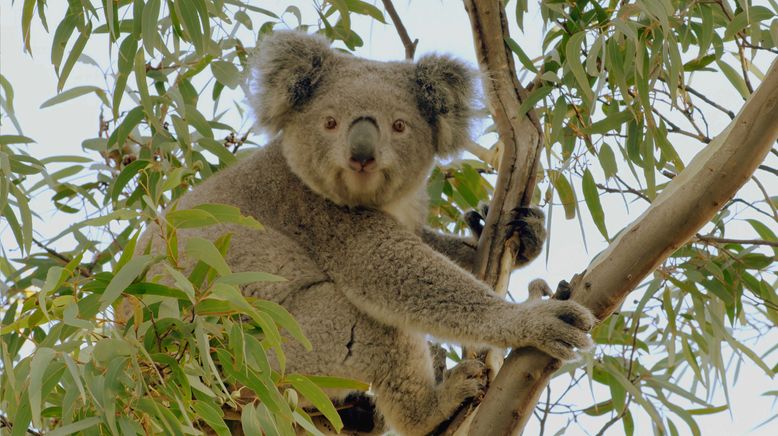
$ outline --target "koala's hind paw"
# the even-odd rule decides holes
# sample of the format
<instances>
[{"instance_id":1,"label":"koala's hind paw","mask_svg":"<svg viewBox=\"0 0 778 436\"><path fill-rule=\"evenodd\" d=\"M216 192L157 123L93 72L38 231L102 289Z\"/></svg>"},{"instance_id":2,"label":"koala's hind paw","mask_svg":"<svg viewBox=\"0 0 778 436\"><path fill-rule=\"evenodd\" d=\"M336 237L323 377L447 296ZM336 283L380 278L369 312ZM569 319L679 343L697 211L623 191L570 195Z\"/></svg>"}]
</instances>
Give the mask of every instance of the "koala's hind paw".
<instances>
[{"instance_id":1,"label":"koala's hind paw","mask_svg":"<svg viewBox=\"0 0 778 436\"><path fill-rule=\"evenodd\" d=\"M528 342L533 346L560 360L573 360L576 356L575 349L583 350L591 348L593 344L592 340L588 333L595 324L597 319L587 308L573 301L543 300L527 303L527 308L533 320L534 331L529 334Z\"/></svg>"},{"instance_id":2,"label":"koala's hind paw","mask_svg":"<svg viewBox=\"0 0 778 436\"><path fill-rule=\"evenodd\" d=\"M540 208L532 207L520 207L512 210L512 219L509 223L508 238L517 232L520 240L520 246L516 255L516 264L521 265L525 264L534 259L541 253L547 234L544 223L545 219L545 215Z\"/></svg>"},{"instance_id":3,"label":"koala's hind paw","mask_svg":"<svg viewBox=\"0 0 778 436\"><path fill-rule=\"evenodd\" d=\"M461 362L446 372L444 380L438 387L438 392L439 406L444 416L451 416L466 399L477 397L483 394L483 391L486 380L486 370L485 366L481 361L473 359L468 359Z\"/></svg>"}]
</instances>

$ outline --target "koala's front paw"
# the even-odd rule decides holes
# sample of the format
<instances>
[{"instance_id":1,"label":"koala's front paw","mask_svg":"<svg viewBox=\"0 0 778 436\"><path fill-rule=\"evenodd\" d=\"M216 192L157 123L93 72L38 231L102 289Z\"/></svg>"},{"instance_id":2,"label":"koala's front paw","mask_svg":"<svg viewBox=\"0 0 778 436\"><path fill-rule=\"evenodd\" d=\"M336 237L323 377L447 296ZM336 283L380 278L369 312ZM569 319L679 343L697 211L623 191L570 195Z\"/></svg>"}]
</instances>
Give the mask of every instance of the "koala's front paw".
<instances>
[{"instance_id":1,"label":"koala's front paw","mask_svg":"<svg viewBox=\"0 0 778 436\"><path fill-rule=\"evenodd\" d=\"M511 220L508 224L507 237L510 238L514 233L518 232L520 243L518 251L515 255L516 263L516 267L527 263L534 259L541 253L547 234L544 224L545 216L543 212L540 208L532 207L520 207L511 211ZM464 219L468 226L476 237L480 237L483 230L483 222L488 212L488 205L481 205L481 212L473 210L468 212L464 215Z\"/></svg>"},{"instance_id":2,"label":"koala's front paw","mask_svg":"<svg viewBox=\"0 0 778 436\"><path fill-rule=\"evenodd\" d=\"M588 349L592 347L593 343L588 333L595 324L596 319L589 309L573 301L544 300L522 303L527 321L522 323L525 331L524 337L528 344L535 347L560 360L572 360L576 357L575 349Z\"/></svg>"},{"instance_id":3,"label":"koala's front paw","mask_svg":"<svg viewBox=\"0 0 778 436\"><path fill-rule=\"evenodd\" d=\"M466 399L477 397L483 394L483 391L486 380L486 370L485 366L481 361L473 359L468 359L462 361L446 372L443 382L438 386L438 396L439 406L444 416L449 417L453 414Z\"/></svg>"}]
</instances>

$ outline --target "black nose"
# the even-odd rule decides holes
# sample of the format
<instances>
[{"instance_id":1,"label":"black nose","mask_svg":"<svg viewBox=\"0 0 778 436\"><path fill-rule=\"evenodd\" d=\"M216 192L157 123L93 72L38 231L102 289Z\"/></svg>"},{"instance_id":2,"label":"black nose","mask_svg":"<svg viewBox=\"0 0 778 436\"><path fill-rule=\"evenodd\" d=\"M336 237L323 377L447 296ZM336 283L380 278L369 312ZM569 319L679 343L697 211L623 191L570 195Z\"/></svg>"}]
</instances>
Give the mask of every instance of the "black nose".
<instances>
[{"instance_id":1,"label":"black nose","mask_svg":"<svg viewBox=\"0 0 778 436\"><path fill-rule=\"evenodd\" d=\"M375 161L375 152L379 134L378 128L373 118L363 117L354 121L350 127L348 136L348 140L350 155L350 164L359 164L362 168L367 166Z\"/></svg>"}]
</instances>

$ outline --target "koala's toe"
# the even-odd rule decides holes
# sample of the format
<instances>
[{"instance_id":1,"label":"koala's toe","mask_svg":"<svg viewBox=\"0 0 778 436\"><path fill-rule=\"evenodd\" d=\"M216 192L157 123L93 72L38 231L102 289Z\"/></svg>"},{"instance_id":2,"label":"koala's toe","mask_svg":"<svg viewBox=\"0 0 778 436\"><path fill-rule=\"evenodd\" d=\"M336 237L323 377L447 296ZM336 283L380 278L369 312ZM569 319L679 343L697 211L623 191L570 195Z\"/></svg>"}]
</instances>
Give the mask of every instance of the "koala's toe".
<instances>
[{"instance_id":1,"label":"koala's toe","mask_svg":"<svg viewBox=\"0 0 778 436\"><path fill-rule=\"evenodd\" d=\"M572 287L570 283L565 280L561 280L558 284L555 292L552 298L559 300L567 300L571 298L572 292Z\"/></svg>"},{"instance_id":2,"label":"koala's toe","mask_svg":"<svg viewBox=\"0 0 778 436\"><path fill-rule=\"evenodd\" d=\"M564 361L568 361L572 360L576 358L576 353L574 349L568 344L563 341L550 341L541 349L551 356L557 359Z\"/></svg>"},{"instance_id":3,"label":"koala's toe","mask_svg":"<svg viewBox=\"0 0 778 436\"><path fill-rule=\"evenodd\" d=\"M589 309L573 301L560 301L557 310L557 317L562 321L583 331L589 331L596 324L596 319Z\"/></svg>"}]
</instances>

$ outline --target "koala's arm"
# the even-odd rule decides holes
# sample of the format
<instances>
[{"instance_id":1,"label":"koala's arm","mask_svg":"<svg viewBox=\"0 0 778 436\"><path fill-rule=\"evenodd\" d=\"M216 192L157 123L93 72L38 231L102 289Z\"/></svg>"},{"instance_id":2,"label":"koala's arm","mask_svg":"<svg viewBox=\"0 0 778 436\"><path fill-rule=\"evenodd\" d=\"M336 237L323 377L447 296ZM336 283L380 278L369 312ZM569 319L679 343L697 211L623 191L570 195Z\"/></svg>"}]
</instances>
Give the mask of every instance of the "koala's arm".
<instances>
[{"instance_id":1,"label":"koala's arm","mask_svg":"<svg viewBox=\"0 0 778 436\"><path fill-rule=\"evenodd\" d=\"M447 234L425 227L420 234L422 241L438 252L444 255L453 261L458 265L468 271L473 273L478 241L474 238Z\"/></svg>"},{"instance_id":2,"label":"koala's arm","mask_svg":"<svg viewBox=\"0 0 778 436\"><path fill-rule=\"evenodd\" d=\"M558 358L568 359L573 357L571 347L587 347L592 343L586 333L595 321L589 310L571 301L546 300L520 304L512 304L497 296L482 282L427 245L417 236L403 228L387 215L373 211L350 212L328 203L326 210L312 211L305 216L296 237L308 237L312 256L356 307L382 322L401 328L412 329L459 342L487 344L503 347L534 346Z\"/></svg>"}]
</instances>

